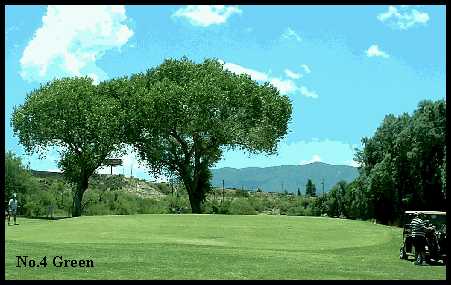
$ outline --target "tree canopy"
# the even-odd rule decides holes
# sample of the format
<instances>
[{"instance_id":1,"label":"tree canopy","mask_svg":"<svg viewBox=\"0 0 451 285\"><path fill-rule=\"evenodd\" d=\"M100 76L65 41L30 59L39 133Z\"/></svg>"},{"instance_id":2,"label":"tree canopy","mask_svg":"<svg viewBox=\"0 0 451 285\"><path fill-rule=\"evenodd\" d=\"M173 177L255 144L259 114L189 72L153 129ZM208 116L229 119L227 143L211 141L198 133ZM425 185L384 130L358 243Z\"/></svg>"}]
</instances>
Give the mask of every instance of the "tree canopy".
<instances>
[{"instance_id":1,"label":"tree canopy","mask_svg":"<svg viewBox=\"0 0 451 285\"><path fill-rule=\"evenodd\" d=\"M129 121L127 137L127 143L134 145L140 156L146 162L153 173L176 174L181 178L189 194L192 211L199 214L201 204L210 188L210 181L211 174L209 168L219 161L225 149L242 149L254 153L265 152L271 154L276 153L278 141L287 133L288 123L291 118L291 103L288 97L280 94L276 88L269 83L259 84L247 75L237 75L225 69L219 61L210 58L198 64L184 58L179 60L171 59L165 60L162 64L145 72L132 75L128 83L129 88L123 89L122 99L123 105L133 110L133 116Z\"/></svg>"},{"instance_id":2,"label":"tree canopy","mask_svg":"<svg viewBox=\"0 0 451 285\"><path fill-rule=\"evenodd\" d=\"M446 196L443 190L446 183L445 163L446 145L446 103L443 99L436 101L421 101L411 117L407 112L397 117L391 114L386 116L372 138L362 138L364 148L356 153L356 159L361 165L360 172L368 191L367 196L370 209L376 218L385 223L393 222L400 218L402 211L420 209L443 210L446 204Z\"/></svg>"},{"instance_id":3,"label":"tree canopy","mask_svg":"<svg viewBox=\"0 0 451 285\"><path fill-rule=\"evenodd\" d=\"M108 156L121 149L121 142L124 131L122 121L124 111L116 100L106 92L106 87L112 83L105 82L94 86L92 79L86 77L82 78L70 78L56 79L44 85L28 94L24 104L15 108L12 117L12 124L14 132L18 137L20 142L28 153L38 153L42 158L50 147L57 147L60 154L60 159L58 164L67 180L75 185L74 196L73 216L81 216L81 201L84 192L87 188L89 178Z\"/></svg>"}]
</instances>

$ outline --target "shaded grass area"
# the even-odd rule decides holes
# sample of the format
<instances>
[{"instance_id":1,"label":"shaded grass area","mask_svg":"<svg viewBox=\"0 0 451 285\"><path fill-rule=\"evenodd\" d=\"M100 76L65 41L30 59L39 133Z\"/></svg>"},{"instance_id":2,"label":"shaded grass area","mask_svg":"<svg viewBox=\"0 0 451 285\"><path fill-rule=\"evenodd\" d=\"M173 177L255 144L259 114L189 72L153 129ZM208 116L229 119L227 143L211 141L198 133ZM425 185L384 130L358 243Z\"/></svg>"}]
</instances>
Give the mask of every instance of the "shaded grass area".
<instances>
[{"instance_id":1,"label":"shaded grass area","mask_svg":"<svg viewBox=\"0 0 451 285\"><path fill-rule=\"evenodd\" d=\"M399 260L398 253L401 242L401 229L373 224L367 222L315 217L199 215L134 215L130 216L96 216L57 220L41 220L19 219L20 226L6 227L6 279L446 279L446 266L414 266L412 262ZM53 256L62 256L67 259L93 259L95 268L55 268L52 263ZM27 255L38 262L47 255L48 267L18 268L16 255Z\"/></svg>"}]
</instances>

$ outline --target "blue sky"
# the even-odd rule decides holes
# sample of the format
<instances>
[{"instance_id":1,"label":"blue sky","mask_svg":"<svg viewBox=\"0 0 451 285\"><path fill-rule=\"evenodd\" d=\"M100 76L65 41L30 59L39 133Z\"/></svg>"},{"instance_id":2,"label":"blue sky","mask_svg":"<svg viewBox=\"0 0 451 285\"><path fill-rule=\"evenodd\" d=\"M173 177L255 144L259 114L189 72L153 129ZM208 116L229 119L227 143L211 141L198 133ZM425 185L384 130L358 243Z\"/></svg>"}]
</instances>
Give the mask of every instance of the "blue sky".
<instances>
[{"instance_id":1,"label":"blue sky","mask_svg":"<svg viewBox=\"0 0 451 285\"><path fill-rule=\"evenodd\" d=\"M23 104L27 93L54 77L87 75L98 81L145 70L158 65L166 58L179 58L185 55L196 62L213 57L222 60L226 68L237 73L246 72L259 82L269 81L292 100L293 112L288 134L279 145L279 154L275 156L255 155L239 152L227 152L215 167L259 167L303 164L315 161L337 164L355 165L353 148L361 146L361 137L372 136L386 114L412 113L419 101L426 99L436 100L445 98L445 6L387 6L383 5L371 6L247 6L132 6L77 6L6 6L5 91L5 148L22 156L32 169L56 170L57 151L51 149L45 159L27 155L13 133L10 123L13 106ZM134 176L153 179L147 174L145 166L139 164L134 153L130 152L124 159L124 166L115 168L114 172L129 175L132 168Z\"/></svg>"}]
</instances>

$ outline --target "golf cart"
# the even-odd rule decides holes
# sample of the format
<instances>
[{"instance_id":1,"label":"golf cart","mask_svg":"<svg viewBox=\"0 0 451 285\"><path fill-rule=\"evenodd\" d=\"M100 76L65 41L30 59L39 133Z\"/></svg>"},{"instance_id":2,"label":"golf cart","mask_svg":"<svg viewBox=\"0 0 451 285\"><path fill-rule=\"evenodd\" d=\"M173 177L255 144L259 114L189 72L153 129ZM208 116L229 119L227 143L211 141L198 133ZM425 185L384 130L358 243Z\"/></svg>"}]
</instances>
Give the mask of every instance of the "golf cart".
<instances>
[{"instance_id":1,"label":"golf cart","mask_svg":"<svg viewBox=\"0 0 451 285\"><path fill-rule=\"evenodd\" d=\"M447 264L446 225L446 212L432 211L405 211L404 220L403 239L403 243L400 249L400 259L408 260L411 255L415 257L416 264L422 264L424 258L427 263L431 263L433 261L437 262L441 259L445 265ZM426 223L425 247L424 249L416 249L413 243L413 238L411 235L412 230L411 223L416 214L419 214L421 219ZM424 256L420 254L421 250L424 250Z\"/></svg>"}]
</instances>

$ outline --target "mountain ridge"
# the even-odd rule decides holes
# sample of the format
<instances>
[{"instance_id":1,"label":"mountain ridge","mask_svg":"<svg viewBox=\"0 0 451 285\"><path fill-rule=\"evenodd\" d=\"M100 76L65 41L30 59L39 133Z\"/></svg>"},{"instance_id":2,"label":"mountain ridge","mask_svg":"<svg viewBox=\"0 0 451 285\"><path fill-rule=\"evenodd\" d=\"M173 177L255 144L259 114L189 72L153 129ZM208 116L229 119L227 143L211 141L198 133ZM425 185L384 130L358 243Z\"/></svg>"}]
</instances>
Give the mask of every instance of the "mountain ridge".
<instances>
[{"instance_id":1,"label":"mountain ridge","mask_svg":"<svg viewBox=\"0 0 451 285\"><path fill-rule=\"evenodd\" d=\"M299 189L301 193L305 193L305 185L310 178L315 185L318 193L322 192L322 182L324 178L324 192L328 192L338 181L343 180L350 182L358 176L358 168L347 165L334 165L321 162L314 162L303 165L285 165L265 167L252 167L236 168L228 167L212 169L212 187L222 187L222 180L224 180L226 188L235 188L249 190L255 190L259 188L266 192L295 192Z\"/></svg>"}]
</instances>

